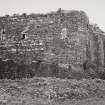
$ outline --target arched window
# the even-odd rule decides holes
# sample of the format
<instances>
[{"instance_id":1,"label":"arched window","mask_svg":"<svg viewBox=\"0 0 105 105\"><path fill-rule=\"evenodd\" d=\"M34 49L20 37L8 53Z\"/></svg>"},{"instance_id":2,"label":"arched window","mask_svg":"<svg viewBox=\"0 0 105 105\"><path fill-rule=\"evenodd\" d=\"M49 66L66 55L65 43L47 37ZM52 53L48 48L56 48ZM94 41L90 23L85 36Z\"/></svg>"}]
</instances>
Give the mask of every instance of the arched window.
<instances>
[{"instance_id":1,"label":"arched window","mask_svg":"<svg viewBox=\"0 0 105 105\"><path fill-rule=\"evenodd\" d=\"M2 34L5 34L5 31L3 29Z\"/></svg>"}]
</instances>

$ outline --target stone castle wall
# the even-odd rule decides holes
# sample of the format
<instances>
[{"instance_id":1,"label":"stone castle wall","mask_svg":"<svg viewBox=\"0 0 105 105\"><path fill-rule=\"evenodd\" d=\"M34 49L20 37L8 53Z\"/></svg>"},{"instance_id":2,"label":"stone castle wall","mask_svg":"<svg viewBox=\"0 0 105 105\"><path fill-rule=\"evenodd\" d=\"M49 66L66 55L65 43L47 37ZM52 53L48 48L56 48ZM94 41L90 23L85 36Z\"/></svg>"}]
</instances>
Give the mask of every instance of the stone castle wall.
<instances>
[{"instance_id":1,"label":"stone castle wall","mask_svg":"<svg viewBox=\"0 0 105 105\"><path fill-rule=\"evenodd\" d=\"M5 48L1 53L0 52L2 58L3 56L5 60L6 58L10 59L13 59L19 62L19 60L24 62L28 64L29 63L36 59L46 60L50 62L54 62L56 61L60 63L71 64L83 64L84 61L89 60L94 62L94 61L98 60L100 61L100 65L104 63L103 61L104 59L103 46L103 42L101 37L100 32L96 32L92 30L90 32L89 27L89 20L86 14L82 11L71 11L59 10L59 11L40 16L36 15L36 17L34 18L30 18L29 16L25 19L26 18L23 19L18 17L18 21L14 19L10 18L13 20L12 22L9 26L5 28L5 33L1 33L1 36L6 35L6 40L2 40L0 46ZM96 57L95 52L97 52L98 56L98 58ZM12 28L12 23L16 27ZM98 36L98 39L95 37ZM89 52L87 55L87 51Z\"/></svg>"}]
</instances>

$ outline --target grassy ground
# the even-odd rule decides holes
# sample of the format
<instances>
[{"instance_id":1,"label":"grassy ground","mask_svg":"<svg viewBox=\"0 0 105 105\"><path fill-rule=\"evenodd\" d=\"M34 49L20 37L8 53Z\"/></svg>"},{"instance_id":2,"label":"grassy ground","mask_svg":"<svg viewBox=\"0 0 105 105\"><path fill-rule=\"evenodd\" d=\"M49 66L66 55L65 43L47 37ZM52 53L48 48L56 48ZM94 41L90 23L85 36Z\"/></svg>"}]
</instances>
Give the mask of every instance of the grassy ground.
<instances>
[{"instance_id":1,"label":"grassy ground","mask_svg":"<svg viewBox=\"0 0 105 105\"><path fill-rule=\"evenodd\" d=\"M89 98L87 99L76 101L77 100L73 101L66 101L63 103L58 104L60 105L105 105L105 99L93 98Z\"/></svg>"},{"instance_id":2,"label":"grassy ground","mask_svg":"<svg viewBox=\"0 0 105 105\"><path fill-rule=\"evenodd\" d=\"M50 78L40 78L37 77L30 79L14 80L16 81L10 80L0 80L0 105L105 105L105 82L104 80L96 79L87 79L77 80L73 79L69 80L68 79Z\"/></svg>"}]
</instances>

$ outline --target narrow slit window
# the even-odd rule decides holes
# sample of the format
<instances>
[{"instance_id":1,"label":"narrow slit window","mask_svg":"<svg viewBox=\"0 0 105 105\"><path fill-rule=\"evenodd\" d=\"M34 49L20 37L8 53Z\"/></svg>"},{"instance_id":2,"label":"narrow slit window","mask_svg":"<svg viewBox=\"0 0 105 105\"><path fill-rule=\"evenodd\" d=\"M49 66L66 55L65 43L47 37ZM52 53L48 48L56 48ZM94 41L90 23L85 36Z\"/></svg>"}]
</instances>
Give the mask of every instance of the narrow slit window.
<instances>
[{"instance_id":1,"label":"narrow slit window","mask_svg":"<svg viewBox=\"0 0 105 105\"><path fill-rule=\"evenodd\" d=\"M2 34L5 34L5 31L3 30Z\"/></svg>"},{"instance_id":2,"label":"narrow slit window","mask_svg":"<svg viewBox=\"0 0 105 105\"><path fill-rule=\"evenodd\" d=\"M25 39L26 35L27 34L22 34L22 39Z\"/></svg>"}]
</instances>

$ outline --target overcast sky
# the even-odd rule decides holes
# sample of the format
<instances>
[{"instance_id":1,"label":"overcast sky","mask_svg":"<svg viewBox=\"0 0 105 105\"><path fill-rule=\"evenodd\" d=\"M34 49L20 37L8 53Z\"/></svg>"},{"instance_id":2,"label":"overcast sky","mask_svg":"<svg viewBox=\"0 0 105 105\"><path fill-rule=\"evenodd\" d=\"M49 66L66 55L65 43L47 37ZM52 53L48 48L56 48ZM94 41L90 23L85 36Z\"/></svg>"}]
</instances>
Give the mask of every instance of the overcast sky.
<instances>
[{"instance_id":1,"label":"overcast sky","mask_svg":"<svg viewBox=\"0 0 105 105\"><path fill-rule=\"evenodd\" d=\"M59 7L60 8L67 10L71 10L73 9L78 10L82 10L86 12L89 17L91 22L94 23L98 24L101 28L101 30L102 28L104 32L105 30L105 0L0 0L0 15L10 14L11 15L15 13L20 13L18 14L25 13L44 13L52 11L56 11Z\"/></svg>"}]
</instances>

